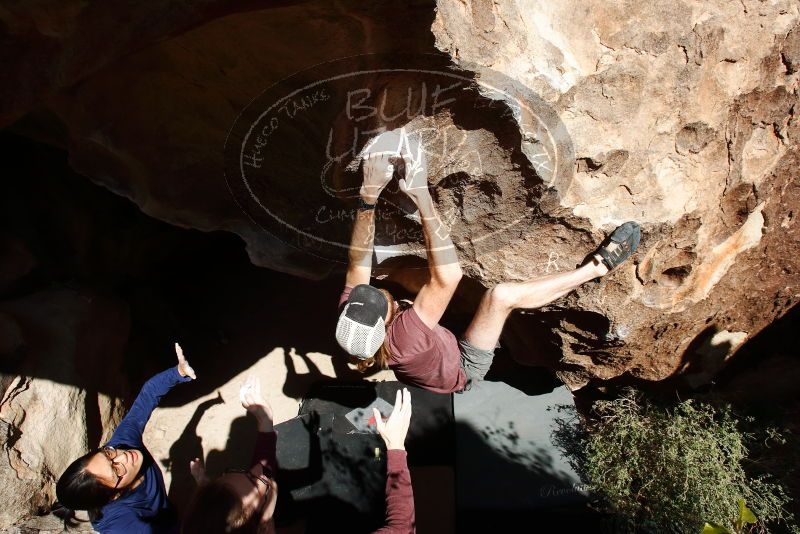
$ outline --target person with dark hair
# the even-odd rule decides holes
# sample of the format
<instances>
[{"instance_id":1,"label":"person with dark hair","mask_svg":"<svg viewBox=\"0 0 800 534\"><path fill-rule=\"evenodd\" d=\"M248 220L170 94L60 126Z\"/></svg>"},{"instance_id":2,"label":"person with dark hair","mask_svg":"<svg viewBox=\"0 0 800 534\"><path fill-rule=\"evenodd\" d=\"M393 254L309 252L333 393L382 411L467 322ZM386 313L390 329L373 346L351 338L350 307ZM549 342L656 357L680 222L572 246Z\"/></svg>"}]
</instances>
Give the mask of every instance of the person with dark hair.
<instances>
[{"instance_id":1,"label":"person with dark hair","mask_svg":"<svg viewBox=\"0 0 800 534\"><path fill-rule=\"evenodd\" d=\"M627 222L616 228L590 259L577 269L553 274L522 282L502 282L486 291L470 324L460 339L439 324L461 280L462 272L448 226L443 223L429 190L426 158L420 142L409 138L402 130L383 133L370 144L363 159L364 177L351 240L345 286L339 300L340 313L335 335L338 343L347 353L359 360L358 368L363 371L374 365L392 369L400 381L439 393L459 392L470 389L472 383L483 379L491 366L495 350L507 318L516 309L532 309L542 307L567 294L585 282L604 276L631 256L639 244L641 233L638 223ZM397 302L389 292L370 285L375 229L375 209L380 193L393 177L396 167L404 169L404 176L399 179L400 188L417 206L426 245L429 275L413 302Z\"/></svg>"},{"instance_id":2,"label":"person with dark hair","mask_svg":"<svg viewBox=\"0 0 800 534\"><path fill-rule=\"evenodd\" d=\"M169 501L161 472L155 460L145 447L142 438L146 424L161 398L177 384L195 379L195 373L184 357L180 346L175 343L178 365L156 375L145 383L127 415L123 419L106 445L90 452L71 463L56 483L56 493L59 503L68 509L89 511L93 528L102 534L112 533L141 534L178 532L178 515Z\"/></svg>"},{"instance_id":3,"label":"person with dark hair","mask_svg":"<svg viewBox=\"0 0 800 534\"><path fill-rule=\"evenodd\" d=\"M274 431L272 409L262 396L259 382L252 374L246 380L240 391L242 406L256 418L258 433L251 461L252 468L245 470L230 469L213 481L209 480L201 461L197 458L190 463L190 470L199 486L184 516L181 531L185 534L256 534L275 532L273 517L278 496L276 447L278 434ZM404 443L411 419L411 400L409 390L397 391L395 409L385 422L378 411L374 411L377 430L387 446L386 523L377 533L384 534L402 534L413 533L415 520L413 494Z\"/></svg>"},{"instance_id":4,"label":"person with dark hair","mask_svg":"<svg viewBox=\"0 0 800 534\"><path fill-rule=\"evenodd\" d=\"M240 391L240 399L244 408L255 417L258 431L255 447L252 455L251 468L247 470L228 470L217 479L210 481L199 457L190 463L190 470L198 485L198 489L184 516L182 531L187 534L217 534L222 533L249 534L274 532L273 516L277 499L277 486L275 479L277 468L276 449L277 435L273 427L273 414L270 406L261 395L260 383L252 374L246 380Z\"/></svg>"}]
</instances>

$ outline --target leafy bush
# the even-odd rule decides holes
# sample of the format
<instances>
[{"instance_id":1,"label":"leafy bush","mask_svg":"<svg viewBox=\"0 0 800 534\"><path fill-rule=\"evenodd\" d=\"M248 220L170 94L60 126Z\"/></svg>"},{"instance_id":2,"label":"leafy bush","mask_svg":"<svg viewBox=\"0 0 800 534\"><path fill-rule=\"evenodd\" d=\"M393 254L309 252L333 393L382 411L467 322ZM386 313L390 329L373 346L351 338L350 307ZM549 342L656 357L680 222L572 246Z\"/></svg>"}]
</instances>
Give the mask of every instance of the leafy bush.
<instances>
[{"instance_id":1,"label":"leafy bush","mask_svg":"<svg viewBox=\"0 0 800 534\"><path fill-rule=\"evenodd\" d=\"M626 518L631 530L640 527L659 532L700 533L706 522L733 528L740 516L740 498L754 511L758 521L752 526L753 532L764 532L767 524L781 523L794 532L798 532L784 508L790 500L782 487L765 476L748 476L742 468L748 454L746 444L752 436L739 430L737 420L729 408L719 408L689 400L670 408L661 407L646 401L632 390L614 401L598 401L595 405L598 425L583 441L581 470L596 493L604 499L613 514Z\"/></svg>"}]
</instances>

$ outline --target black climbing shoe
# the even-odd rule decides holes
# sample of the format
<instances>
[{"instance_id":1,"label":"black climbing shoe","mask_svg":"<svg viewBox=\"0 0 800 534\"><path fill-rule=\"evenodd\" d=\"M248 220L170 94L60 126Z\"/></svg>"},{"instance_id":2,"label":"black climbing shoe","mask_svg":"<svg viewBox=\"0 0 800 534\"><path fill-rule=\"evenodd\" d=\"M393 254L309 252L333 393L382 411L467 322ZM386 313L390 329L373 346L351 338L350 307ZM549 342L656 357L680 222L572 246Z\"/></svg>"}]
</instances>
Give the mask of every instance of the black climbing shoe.
<instances>
[{"instance_id":1,"label":"black climbing shoe","mask_svg":"<svg viewBox=\"0 0 800 534\"><path fill-rule=\"evenodd\" d=\"M636 250L639 244L641 237L641 233L640 226L635 222L629 221L617 227L597 251L603 262L610 271L617 267L632 255Z\"/></svg>"}]
</instances>

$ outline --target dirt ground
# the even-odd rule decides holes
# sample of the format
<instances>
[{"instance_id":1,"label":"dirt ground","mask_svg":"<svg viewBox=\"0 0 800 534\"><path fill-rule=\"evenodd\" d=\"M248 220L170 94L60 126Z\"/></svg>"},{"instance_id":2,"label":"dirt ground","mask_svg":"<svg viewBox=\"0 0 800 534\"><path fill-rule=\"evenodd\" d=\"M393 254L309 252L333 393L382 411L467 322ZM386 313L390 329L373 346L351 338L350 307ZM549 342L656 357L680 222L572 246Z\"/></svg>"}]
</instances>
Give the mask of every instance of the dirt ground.
<instances>
[{"instance_id":1,"label":"dirt ground","mask_svg":"<svg viewBox=\"0 0 800 534\"><path fill-rule=\"evenodd\" d=\"M336 377L331 356L319 353L310 353L301 357L292 348L276 347L264 355L248 368L241 371L215 390L180 406L170 407L159 407L154 413L146 429L144 441L156 460L161 463L166 486L170 491L170 496L179 508L187 502L187 494L176 495L173 487L179 477L185 477L189 465L172 465L175 456L186 456L187 449L202 450L204 460L220 454L229 455L231 430L241 418L246 416L254 431L256 421L247 415L239 400L239 389L248 374L252 373L260 379L263 395L273 408L276 425L296 416L304 392L299 389L293 389L294 396L286 395L284 386L289 375L286 359L290 359L294 366L294 372L300 376L313 376L319 379ZM373 381L394 380L394 374L387 369L364 379ZM185 434L188 426L193 426L193 435L198 437L197 442L199 449L186 442L191 440L192 434L187 438ZM249 460L252 448L240 450L245 462ZM185 444L182 450L175 451L175 444ZM202 380L202 375L198 370L198 380ZM200 415L199 420L193 420L196 414Z\"/></svg>"}]
</instances>

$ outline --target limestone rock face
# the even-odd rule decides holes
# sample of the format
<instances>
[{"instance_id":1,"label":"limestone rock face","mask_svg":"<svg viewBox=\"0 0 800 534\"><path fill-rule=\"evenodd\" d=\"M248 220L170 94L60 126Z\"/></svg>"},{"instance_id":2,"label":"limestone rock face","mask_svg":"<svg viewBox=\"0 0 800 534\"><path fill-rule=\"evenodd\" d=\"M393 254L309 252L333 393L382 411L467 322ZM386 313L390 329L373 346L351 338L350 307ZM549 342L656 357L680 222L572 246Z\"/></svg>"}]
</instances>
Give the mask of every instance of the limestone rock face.
<instances>
[{"instance_id":1,"label":"limestone rock face","mask_svg":"<svg viewBox=\"0 0 800 534\"><path fill-rule=\"evenodd\" d=\"M443 142L444 131L456 135L463 157L438 161L430 172L437 200L452 225L467 278L460 295L474 304L480 289L505 280L522 280L572 269L619 223L634 219L642 225L644 238L636 257L598 284L589 284L536 314L517 313L504 339L518 361L552 367L573 389L625 376L660 381L682 370L697 385L712 376L739 346L798 302L798 139L797 102L800 20L797 4L788 0L696 3L665 1L645 3L442 0L410 3L402 9L376 4L312 2L215 18L182 33L170 29L157 43L120 55L44 101L17 129L42 137L58 132L76 171L137 203L147 214L184 227L235 232L245 240L253 263L311 278L320 278L337 269L337 263L260 226L226 179L225 145L242 111L276 82L319 63L364 53L445 53L454 72L478 82L505 78L515 89L490 95L483 86L422 115L366 120L371 127L404 125L418 132L433 131L431 143ZM325 116L326 122L295 122L292 141L280 146L286 158L273 160L274 180L260 192L285 206L294 206L297 220L315 232L313 198L320 186L298 155L324 150L328 131L344 131L355 120L343 113ZM367 139L359 138L350 157L338 161L333 183L351 185L357 174L352 164ZM371 88L390 88L409 81L405 75L376 73ZM555 170L536 159L557 149L561 157ZM346 238L350 223L344 216L330 238ZM395 218L403 231L415 226L399 207ZM405 96L392 95L387 104L391 111L403 110ZM515 221L515 232L495 233L508 219ZM530 101L535 94L536 107L521 109L514 99ZM544 131L533 126L550 112ZM384 245L397 234L383 233Z\"/></svg>"},{"instance_id":2,"label":"limestone rock face","mask_svg":"<svg viewBox=\"0 0 800 534\"><path fill-rule=\"evenodd\" d=\"M798 123L796 116L798 79L796 75L798 5L790 2L701 2L654 2L638 5L611 2L440 2L433 26L437 47L464 61L505 72L524 82L555 107L570 134L576 157L575 175L567 187L556 188L557 203L546 212L564 215L573 226L589 230L608 229L625 220L637 220L644 228L644 239L638 257L598 287L583 288L545 314L560 339L552 339L563 351L559 372L574 388L594 379L610 379L624 373L649 380L660 380L681 369L694 383L709 379L744 341L797 302ZM555 242L549 247L561 269L573 265L575 233L562 247ZM504 264L518 265L520 256L535 259L535 245L520 245L518 256ZM504 276L503 268L493 268L492 282ZM528 328L526 321L517 321L517 328ZM712 352L697 349L713 345Z\"/></svg>"},{"instance_id":3,"label":"limestone rock face","mask_svg":"<svg viewBox=\"0 0 800 534\"><path fill-rule=\"evenodd\" d=\"M166 1L152 3L37 2L0 7L0 124L21 133L68 149L72 169L134 202L147 214L180 227L232 232L242 237L254 264L312 279L340 274L353 208L347 196L358 184L357 154L377 129L403 127L420 136L429 149L434 196L453 234L466 276L452 308L470 314L486 286L567 271L578 265L617 224L632 219L642 224L643 240L637 256L597 284L589 283L540 311L514 313L502 339L517 361L551 368L572 388L635 380L658 381L680 374L690 387L708 383L742 345L800 301L800 199L798 97L800 78L800 6L792 0L653 1L424 0L397 4L347 1L279 2L266 9L256 3L207 1L190 4ZM119 382L128 322L123 306L89 291L39 288L23 297L14 284L36 269L39 257L16 235L0 231L0 361L1 527L51 505L56 477L73 458L105 439L120 417ZM249 132L237 129L243 119L256 121L262 97L296 82L308 89L325 72L329 80L356 69L363 74L353 94L308 90L284 111L291 118L253 190L231 181L227 147ZM421 233L407 202L391 188L379 210L387 216L378 229L381 265L392 279L410 288L418 282ZM282 208L283 225L267 227L254 208L265 199ZM403 68L405 53L436 66L435 80ZM344 95L349 106L324 112L318 105ZM336 71L337 59L375 53L351 60L350 70ZM321 252L320 239L337 245Z\"/></svg>"},{"instance_id":4,"label":"limestone rock face","mask_svg":"<svg viewBox=\"0 0 800 534\"><path fill-rule=\"evenodd\" d=\"M0 325L4 346L0 347L4 370L14 366L15 371L0 374L0 441L3 453L0 459L0 527L6 527L26 517L49 510L55 500L55 482L65 468L75 459L109 438L124 413L121 400L106 394L107 388L120 387L118 373L127 336L127 314L116 303L87 292L63 289L35 293L25 297L0 303ZM99 384L103 384L103 391L98 391Z\"/></svg>"}]
</instances>

